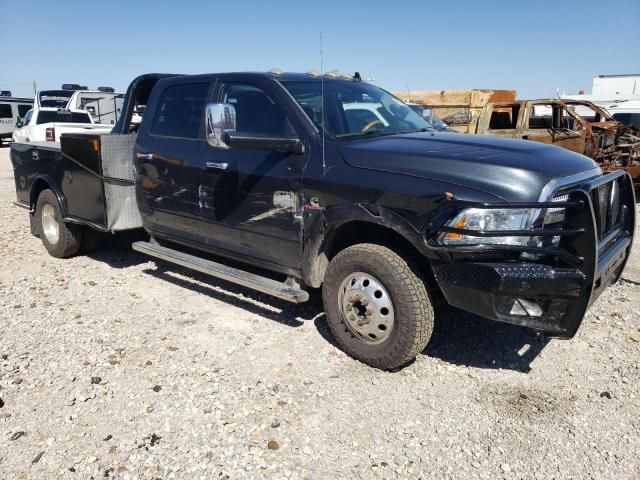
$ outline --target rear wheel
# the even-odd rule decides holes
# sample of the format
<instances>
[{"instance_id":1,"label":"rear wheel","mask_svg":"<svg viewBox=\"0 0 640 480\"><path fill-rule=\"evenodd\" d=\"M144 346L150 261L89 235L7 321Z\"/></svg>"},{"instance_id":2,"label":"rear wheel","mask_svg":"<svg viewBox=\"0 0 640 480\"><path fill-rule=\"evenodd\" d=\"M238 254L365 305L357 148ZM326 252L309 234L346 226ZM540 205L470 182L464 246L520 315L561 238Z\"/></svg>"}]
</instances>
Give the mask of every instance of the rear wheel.
<instances>
[{"instance_id":1,"label":"rear wheel","mask_svg":"<svg viewBox=\"0 0 640 480\"><path fill-rule=\"evenodd\" d=\"M347 248L336 255L329 264L323 284L323 298L328 324L335 338L345 352L362 362L377 368L389 369L401 366L412 360L424 349L430 338L433 330L434 312L425 286L416 268L411 262L387 247L373 244L359 244Z\"/></svg>"},{"instance_id":2,"label":"rear wheel","mask_svg":"<svg viewBox=\"0 0 640 480\"><path fill-rule=\"evenodd\" d=\"M39 236L39 230L37 218L35 213L29 213L29 215L30 233L35 236Z\"/></svg>"},{"instance_id":3,"label":"rear wheel","mask_svg":"<svg viewBox=\"0 0 640 480\"><path fill-rule=\"evenodd\" d=\"M74 255L79 251L82 238L82 229L80 225L68 224L63 221L63 216L56 197L51 190L44 190L39 195L36 208L35 220L37 223L37 228L43 244L51 256L59 258L66 258Z\"/></svg>"}]
</instances>

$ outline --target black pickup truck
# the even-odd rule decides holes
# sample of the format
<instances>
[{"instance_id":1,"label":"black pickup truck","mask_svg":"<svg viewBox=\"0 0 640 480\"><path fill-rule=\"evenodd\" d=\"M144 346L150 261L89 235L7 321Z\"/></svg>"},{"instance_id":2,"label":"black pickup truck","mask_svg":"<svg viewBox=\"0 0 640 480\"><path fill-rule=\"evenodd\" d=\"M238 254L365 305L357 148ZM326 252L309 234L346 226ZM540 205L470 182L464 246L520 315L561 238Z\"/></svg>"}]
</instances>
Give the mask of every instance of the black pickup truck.
<instances>
[{"instance_id":1,"label":"black pickup truck","mask_svg":"<svg viewBox=\"0 0 640 480\"><path fill-rule=\"evenodd\" d=\"M565 339L574 336L588 308L608 285L618 280L630 253L635 219L635 200L630 177L622 170L605 176L591 159L567 150L532 142L437 132L419 115L385 91L355 77L269 72L195 75L144 75L134 80L128 90L122 115L111 134L62 134L60 144L13 144L11 150L18 204L29 210L32 231L54 257L70 257L93 244L97 233L144 227L151 241L133 243L135 250L294 302L306 302L309 288L321 288L328 324L341 347L352 356L374 367L393 368L408 362L424 349L432 333L436 299L491 319L531 327Z\"/></svg>"}]
</instances>

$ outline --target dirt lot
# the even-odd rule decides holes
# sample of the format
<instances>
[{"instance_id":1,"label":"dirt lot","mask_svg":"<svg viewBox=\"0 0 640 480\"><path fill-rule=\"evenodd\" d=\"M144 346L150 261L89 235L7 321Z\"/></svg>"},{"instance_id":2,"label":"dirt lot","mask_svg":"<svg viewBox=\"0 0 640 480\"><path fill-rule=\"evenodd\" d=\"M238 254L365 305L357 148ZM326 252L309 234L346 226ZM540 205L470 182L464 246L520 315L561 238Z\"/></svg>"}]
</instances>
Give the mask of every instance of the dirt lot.
<instances>
[{"instance_id":1,"label":"dirt lot","mask_svg":"<svg viewBox=\"0 0 640 480\"><path fill-rule=\"evenodd\" d=\"M161 478L591 478L640 478L640 253L637 247L625 280L607 290L591 310L577 336L571 341L551 340L528 329L495 323L452 310L440 312L433 340L414 363L395 373L376 371L347 357L332 344L317 296L304 306L295 306L154 261L130 251L128 238L115 239L97 254L60 261L47 255L39 240L29 234L27 212L11 205L16 195L6 146L0 150L0 478Z\"/></svg>"}]
</instances>

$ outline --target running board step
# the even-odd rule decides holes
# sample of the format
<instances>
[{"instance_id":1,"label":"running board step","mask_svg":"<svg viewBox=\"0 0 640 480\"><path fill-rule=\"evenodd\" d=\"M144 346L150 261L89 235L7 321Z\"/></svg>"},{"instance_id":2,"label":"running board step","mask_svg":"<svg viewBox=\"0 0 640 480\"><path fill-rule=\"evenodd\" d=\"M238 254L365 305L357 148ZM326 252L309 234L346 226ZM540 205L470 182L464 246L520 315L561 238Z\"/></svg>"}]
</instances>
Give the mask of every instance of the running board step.
<instances>
[{"instance_id":1,"label":"running board step","mask_svg":"<svg viewBox=\"0 0 640 480\"><path fill-rule=\"evenodd\" d=\"M135 242L131 247L135 250L154 257L215 277L294 303L305 303L309 298L308 292L285 283L228 266L156 244L147 242Z\"/></svg>"}]
</instances>

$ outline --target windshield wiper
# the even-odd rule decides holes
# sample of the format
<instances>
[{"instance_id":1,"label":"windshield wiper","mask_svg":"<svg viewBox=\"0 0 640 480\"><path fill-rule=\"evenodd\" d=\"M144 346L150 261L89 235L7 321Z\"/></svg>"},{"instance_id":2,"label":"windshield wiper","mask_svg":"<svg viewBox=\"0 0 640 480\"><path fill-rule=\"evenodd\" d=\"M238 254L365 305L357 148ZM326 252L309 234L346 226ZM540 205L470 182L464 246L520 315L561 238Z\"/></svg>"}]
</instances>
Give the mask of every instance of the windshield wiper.
<instances>
[{"instance_id":1,"label":"windshield wiper","mask_svg":"<svg viewBox=\"0 0 640 480\"><path fill-rule=\"evenodd\" d=\"M412 133L427 132L431 132L436 131L436 129L432 127L424 127L422 128L421 128L413 130L408 130L400 132L397 133Z\"/></svg>"},{"instance_id":2,"label":"windshield wiper","mask_svg":"<svg viewBox=\"0 0 640 480\"><path fill-rule=\"evenodd\" d=\"M361 136L384 135L392 135L402 133L402 132L391 130L368 130L370 131L363 132L351 133L336 135L337 138L349 138Z\"/></svg>"}]
</instances>

